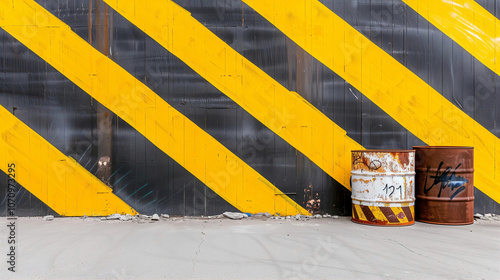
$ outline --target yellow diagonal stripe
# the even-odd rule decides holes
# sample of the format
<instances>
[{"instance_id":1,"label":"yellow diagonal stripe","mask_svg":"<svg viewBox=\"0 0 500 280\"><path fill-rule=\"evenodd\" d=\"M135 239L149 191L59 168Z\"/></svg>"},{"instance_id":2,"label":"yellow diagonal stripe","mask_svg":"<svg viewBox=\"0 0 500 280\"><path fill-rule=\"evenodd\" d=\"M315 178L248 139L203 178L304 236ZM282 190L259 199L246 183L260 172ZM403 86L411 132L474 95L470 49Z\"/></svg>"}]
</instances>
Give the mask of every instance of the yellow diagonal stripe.
<instances>
[{"instance_id":1,"label":"yellow diagonal stripe","mask_svg":"<svg viewBox=\"0 0 500 280\"><path fill-rule=\"evenodd\" d=\"M263 212L276 213L284 215L304 214L308 215L307 211L297 204L226 148L162 99L118 65L93 48L76 34L65 24L33 1L29 0L12 1L8 0L0 0L0 26L82 89L135 128L149 140L227 201L240 210L249 213ZM49 185L49 189L57 186Z\"/></svg>"},{"instance_id":2,"label":"yellow diagonal stripe","mask_svg":"<svg viewBox=\"0 0 500 280\"><path fill-rule=\"evenodd\" d=\"M402 207L401 207L392 206L391 209L400 223L409 223L408 218L404 213ZM402 206L404 207L408 207L410 211L415 207L413 206L409 206L411 207L406 206ZM400 218L400 213L403 218Z\"/></svg>"},{"instance_id":3,"label":"yellow diagonal stripe","mask_svg":"<svg viewBox=\"0 0 500 280\"><path fill-rule=\"evenodd\" d=\"M498 75L500 75L500 62L496 61L496 55L500 53L500 21L480 5L474 1L470 0L455 0L451 1L439 0L402 0L414 10L457 43L482 63Z\"/></svg>"},{"instance_id":4,"label":"yellow diagonal stripe","mask_svg":"<svg viewBox=\"0 0 500 280\"><path fill-rule=\"evenodd\" d=\"M359 220L363 221L367 221L368 220L364 214L364 212L362 210L360 205L358 204L354 204L354 206L355 210L358 215Z\"/></svg>"},{"instance_id":5,"label":"yellow diagonal stripe","mask_svg":"<svg viewBox=\"0 0 500 280\"><path fill-rule=\"evenodd\" d=\"M272 0L268 1L250 0L242 0L264 17L300 46L360 91L413 134L429 145L450 145L473 146L475 155L475 186L494 200L500 203L500 140L494 135L451 103L417 76L381 49L318 1L314 0L296 1Z\"/></svg>"},{"instance_id":6,"label":"yellow diagonal stripe","mask_svg":"<svg viewBox=\"0 0 500 280\"><path fill-rule=\"evenodd\" d=\"M370 211L377 220L389 223L387 217L382 213L381 209L377 206L367 206Z\"/></svg>"},{"instance_id":7,"label":"yellow diagonal stripe","mask_svg":"<svg viewBox=\"0 0 500 280\"><path fill-rule=\"evenodd\" d=\"M136 214L136 211L112 193L112 189L107 186L81 166L73 158L67 157L34 131L0 105L0 118L2 122L0 129L0 167L6 174L13 173L17 182L60 215L67 216L103 216L115 213L130 214ZM10 166L14 170L9 170Z\"/></svg>"},{"instance_id":8,"label":"yellow diagonal stripe","mask_svg":"<svg viewBox=\"0 0 500 280\"><path fill-rule=\"evenodd\" d=\"M109 5L173 54L179 58L200 75L274 132L306 156L332 177L349 189L350 167L350 151L364 148L347 136L345 131L333 122L299 95L286 89L257 67L230 47L178 5L168 0L105 0Z\"/></svg>"}]
</instances>

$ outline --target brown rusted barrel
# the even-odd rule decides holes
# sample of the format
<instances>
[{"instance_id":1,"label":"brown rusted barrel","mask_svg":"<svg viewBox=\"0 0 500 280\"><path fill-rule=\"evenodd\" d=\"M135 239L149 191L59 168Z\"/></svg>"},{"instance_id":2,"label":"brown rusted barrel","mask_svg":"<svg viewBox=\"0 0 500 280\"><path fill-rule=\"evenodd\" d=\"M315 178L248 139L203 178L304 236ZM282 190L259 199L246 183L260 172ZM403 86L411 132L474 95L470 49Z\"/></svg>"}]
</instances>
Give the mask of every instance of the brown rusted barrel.
<instances>
[{"instance_id":1,"label":"brown rusted barrel","mask_svg":"<svg viewBox=\"0 0 500 280\"><path fill-rule=\"evenodd\" d=\"M351 185L352 187L352 221L364 224L386 226L397 226L410 225L414 224L414 215L415 155L413 150L354 150L352 154Z\"/></svg>"},{"instance_id":2,"label":"brown rusted barrel","mask_svg":"<svg viewBox=\"0 0 500 280\"><path fill-rule=\"evenodd\" d=\"M417 221L439 224L462 225L473 223L474 208L473 155L473 147L435 146L418 146L413 147L416 152L415 156L416 166L416 203L415 208Z\"/></svg>"}]
</instances>

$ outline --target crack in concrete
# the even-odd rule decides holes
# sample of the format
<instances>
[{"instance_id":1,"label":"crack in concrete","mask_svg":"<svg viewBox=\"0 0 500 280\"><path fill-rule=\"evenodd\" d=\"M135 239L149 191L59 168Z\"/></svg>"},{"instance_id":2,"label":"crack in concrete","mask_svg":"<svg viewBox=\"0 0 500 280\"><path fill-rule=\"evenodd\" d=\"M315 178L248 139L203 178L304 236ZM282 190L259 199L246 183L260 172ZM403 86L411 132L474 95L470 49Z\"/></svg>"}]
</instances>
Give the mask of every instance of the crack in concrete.
<instances>
[{"instance_id":1,"label":"crack in concrete","mask_svg":"<svg viewBox=\"0 0 500 280\"><path fill-rule=\"evenodd\" d=\"M398 241L397 240L389 239L385 239L394 242L411 252L418 255L435 261L443 265L447 265L446 264L437 258L429 256L430 255L424 255L417 252L413 250L412 250Z\"/></svg>"},{"instance_id":2,"label":"crack in concrete","mask_svg":"<svg viewBox=\"0 0 500 280\"><path fill-rule=\"evenodd\" d=\"M202 236L205 235L204 229L205 231L205 226L203 222L202 224L203 228L201 232L201 237L200 235L201 242L199 243L197 251L196 250L195 255L192 260L193 266L193 272L195 271L196 259L201 250L201 246L204 242L205 241Z\"/></svg>"}]
</instances>

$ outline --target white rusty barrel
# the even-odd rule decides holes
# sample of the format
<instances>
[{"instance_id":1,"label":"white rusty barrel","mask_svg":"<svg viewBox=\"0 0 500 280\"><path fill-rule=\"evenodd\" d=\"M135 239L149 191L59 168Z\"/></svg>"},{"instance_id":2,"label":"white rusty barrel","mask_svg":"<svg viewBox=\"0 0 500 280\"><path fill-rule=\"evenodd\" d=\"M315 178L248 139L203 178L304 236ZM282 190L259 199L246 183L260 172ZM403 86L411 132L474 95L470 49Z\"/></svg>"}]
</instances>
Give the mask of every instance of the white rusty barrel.
<instances>
[{"instance_id":1,"label":"white rusty barrel","mask_svg":"<svg viewBox=\"0 0 500 280\"><path fill-rule=\"evenodd\" d=\"M409 225L414 224L415 178L415 150L356 150L352 152L352 169L351 173L352 201L352 221L365 224L390 226L395 225Z\"/></svg>"}]
</instances>

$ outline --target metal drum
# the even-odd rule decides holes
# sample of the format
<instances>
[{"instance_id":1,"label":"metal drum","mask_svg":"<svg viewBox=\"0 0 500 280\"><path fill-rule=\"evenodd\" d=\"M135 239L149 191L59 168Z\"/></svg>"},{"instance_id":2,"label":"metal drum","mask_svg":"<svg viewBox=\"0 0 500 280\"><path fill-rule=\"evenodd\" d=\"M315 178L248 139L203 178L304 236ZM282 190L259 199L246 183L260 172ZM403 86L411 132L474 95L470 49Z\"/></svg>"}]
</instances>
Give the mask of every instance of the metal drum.
<instances>
[{"instance_id":1,"label":"metal drum","mask_svg":"<svg viewBox=\"0 0 500 280\"><path fill-rule=\"evenodd\" d=\"M356 150L352 152L352 169L351 173L352 201L352 221L359 223L374 225L392 226L409 225L414 224L414 203L415 199L414 195L415 179L415 152L412 150Z\"/></svg>"},{"instance_id":2,"label":"metal drum","mask_svg":"<svg viewBox=\"0 0 500 280\"><path fill-rule=\"evenodd\" d=\"M421 146L417 147L413 147L416 151L416 220L429 223L458 225L471 224L474 222L474 189L473 174L474 170L473 159L473 147L427 146Z\"/></svg>"}]
</instances>

